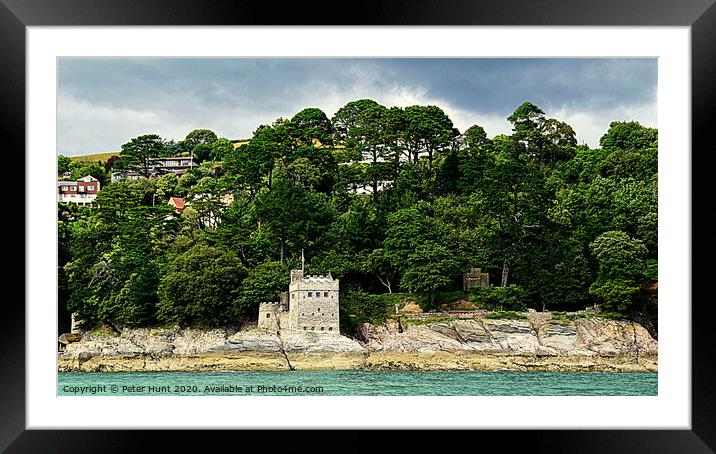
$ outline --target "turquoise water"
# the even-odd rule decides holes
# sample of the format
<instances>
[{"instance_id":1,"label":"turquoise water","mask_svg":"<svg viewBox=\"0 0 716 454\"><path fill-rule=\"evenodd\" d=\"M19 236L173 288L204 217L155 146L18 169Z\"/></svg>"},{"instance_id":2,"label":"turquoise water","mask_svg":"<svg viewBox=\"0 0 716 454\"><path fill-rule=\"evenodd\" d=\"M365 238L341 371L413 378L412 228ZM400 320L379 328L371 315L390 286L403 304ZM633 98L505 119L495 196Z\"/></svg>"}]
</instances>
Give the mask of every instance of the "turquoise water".
<instances>
[{"instance_id":1,"label":"turquoise water","mask_svg":"<svg viewBox=\"0 0 716 454\"><path fill-rule=\"evenodd\" d=\"M59 373L58 395L240 395L289 395L368 396L419 396L442 395L506 396L510 395L527 396L537 395L556 396L657 396L657 373L561 372L394 372L354 371L289 371L285 372L157 372L95 373L73 372Z\"/></svg>"}]
</instances>

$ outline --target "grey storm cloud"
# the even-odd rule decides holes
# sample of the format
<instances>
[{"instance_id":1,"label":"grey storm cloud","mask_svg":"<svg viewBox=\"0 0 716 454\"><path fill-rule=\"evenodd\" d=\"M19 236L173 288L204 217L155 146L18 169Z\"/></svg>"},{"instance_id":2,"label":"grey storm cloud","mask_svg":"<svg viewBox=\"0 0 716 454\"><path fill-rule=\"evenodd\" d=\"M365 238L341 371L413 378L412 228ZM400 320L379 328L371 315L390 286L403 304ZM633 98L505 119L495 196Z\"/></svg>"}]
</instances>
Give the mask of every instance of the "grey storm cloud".
<instances>
[{"instance_id":1,"label":"grey storm cloud","mask_svg":"<svg viewBox=\"0 0 716 454\"><path fill-rule=\"evenodd\" d=\"M525 100L541 107L547 115L565 121L574 127L579 141L598 147L598 140L613 120L637 120L648 126L656 126L657 60L652 58L587 59L579 58L494 58L424 59L252 58L60 58L58 65L58 153L72 155L118 150L123 143L140 134L155 133L169 139L181 140L193 128L207 128L226 138L246 138L259 125L269 123L279 117L288 118L305 107L319 107L330 117L342 106L355 99L371 98L385 105L435 104L443 108L461 131L474 124L483 125L490 136L511 131L506 117Z\"/></svg>"}]
</instances>

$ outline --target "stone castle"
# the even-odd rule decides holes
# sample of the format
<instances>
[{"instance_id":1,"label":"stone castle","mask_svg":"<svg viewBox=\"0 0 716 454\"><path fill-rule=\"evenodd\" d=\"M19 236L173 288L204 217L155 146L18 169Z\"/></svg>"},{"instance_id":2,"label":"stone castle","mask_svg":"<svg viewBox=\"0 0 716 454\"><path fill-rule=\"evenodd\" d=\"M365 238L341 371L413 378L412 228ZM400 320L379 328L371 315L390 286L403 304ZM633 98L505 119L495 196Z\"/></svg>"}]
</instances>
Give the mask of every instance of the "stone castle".
<instances>
[{"instance_id":1,"label":"stone castle","mask_svg":"<svg viewBox=\"0 0 716 454\"><path fill-rule=\"evenodd\" d=\"M292 270L288 294L282 294L280 302L263 302L259 303L258 328L277 333L284 330L303 331L311 331L329 334L339 334L339 280L332 278L331 274L325 275L304 275L304 270Z\"/></svg>"}]
</instances>

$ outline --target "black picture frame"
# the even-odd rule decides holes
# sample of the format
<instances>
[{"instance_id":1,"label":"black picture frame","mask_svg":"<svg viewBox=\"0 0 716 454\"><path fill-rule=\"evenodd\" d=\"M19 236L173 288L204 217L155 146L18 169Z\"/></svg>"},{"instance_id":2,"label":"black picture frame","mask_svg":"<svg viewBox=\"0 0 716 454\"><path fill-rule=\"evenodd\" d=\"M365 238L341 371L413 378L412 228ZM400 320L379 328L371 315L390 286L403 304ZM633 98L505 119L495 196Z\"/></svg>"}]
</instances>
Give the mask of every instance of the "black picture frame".
<instances>
[{"instance_id":1,"label":"black picture frame","mask_svg":"<svg viewBox=\"0 0 716 454\"><path fill-rule=\"evenodd\" d=\"M490 0L486 1L444 0L435 3L428 0L365 1L342 5L322 1L285 3L246 1L149 0L142 2L125 0L0 0L0 99L3 105L0 123L6 151L25 150L25 33L28 26L226 25L438 25L611 26L691 26L692 64L692 148L701 154L691 153L692 169L705 171L706 166L693 165L693 159L715 150L711 127L716 108L716 8L713 0L633 0L626 2L615 0ZM714 372L716 347L711 327L712 313L710 298L694 299L692 305L692 430L519 430L507 434L500 431L481 431L479 444L486 447L494 443L521 451L576 452L714 452L716 443L716 382ZM231 432L221 431L211 435L185 431L25 430L25 309L19 297L6 298L0 320L4 340L0 345L3 364L0 385L0 449L10 452L115 452L147 448L158 441L164 452L185 447L191 439L206 438L217 448L225 442L248 449L258 449ZM363 432L338 433L342 450L372 449L372 439ZM272 447L287 449L312 435L295 433L290 436L270 436ZM434 434L422 432L394 437L403 449L414 443L423 443ZM703 282L708 268L694 268L692 282ZM697 206L698 193L692 185L693 206ZM692 259L696 258L708 252L698 248ZM15 269L31 273L15 263ZM692 182L701 181L693 173ZM26 244L33 239L24 234Z\"/></svg>"}]
</instances>

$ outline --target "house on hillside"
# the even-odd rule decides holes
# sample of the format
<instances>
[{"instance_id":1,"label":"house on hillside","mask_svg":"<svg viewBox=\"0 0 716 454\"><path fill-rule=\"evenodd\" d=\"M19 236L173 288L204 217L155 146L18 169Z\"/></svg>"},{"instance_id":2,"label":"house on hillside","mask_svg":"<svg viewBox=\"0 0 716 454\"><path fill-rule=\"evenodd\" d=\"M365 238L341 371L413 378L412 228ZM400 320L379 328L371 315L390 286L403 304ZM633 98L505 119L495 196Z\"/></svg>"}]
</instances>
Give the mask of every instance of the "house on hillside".
<instances>
[{"instance_id":1,"label":"house on hillside","mask_svg":"<svg viewBox=\"0 0 716 454\"><path fill-rule=\"evenodd\" d=\"M185 206L185 202L183 198L181 197L170 197L169 201L168 202L169 205L175 208L176 213L180 213L184 210Z\"/></svg>"},{"instance_id":2,"label":"house on hillside","mask_svg":"<svg viewBox=\"0 0 716 454\"><path fill-rule=\"evenodd\" d=\"M114 183L125 180L135 180L143 178L141 174L135 171L128 171L124 172L113 172L111 176L111 182Z\"/></svg>"},{"instance_id":3,"label":"house on hillside","mask_svg":"<svg viewBox=\"0 0 716 454\"><path fill-rule=\"evenodd\" d=\"M208 227L217 227L219 220L219 214L210 209L205 209L210 206L211 194L201 193L195 195L189 199L174 196L170 197L167 203L175 209L176 213L180 213L184 211L184 209L192 204L192 202L196 203L195 208L198 210L203 223ZM232 193L228 193L220 196L219 201L223 207L230 205L234 202L234 197ZM218 210L222 212L224 208L219 207Z\"/></svg>"},{"instance_id":4,"label":"house on hillside","mask_svg":"<svg viewBox=\"0 0 716 454\"><path fill-rule=\"evenodd\" d=\"M88 175L75 181L61 180L57 182L57 201L64 203L72 203L85 206L92 206L100 189L100 184L98 180L90 175Z\"/></svg>"},{"instance_id":5,"label":"house on hillside","mask_svg":"<svg viewBox=\"0 0 716 454\"><path fill-rule=\"evenodd\" d=\"M165 158L154 158L151 160L155 163L154 169L158 176L168 173L173 173L179 176L183 174L195 165L191 157L169 157Z\"/></svg>"},{"instance_id":6,"label":"house on hillside","mask_svg":"<svg viewBox=\"0 0 716 454\"><path fill-rule=\"evenodd\" d=\"M178 176L183 175L187 170L192 168L196 165L191 157L174 156L176 157L149 158L150 163L148 167L149 173L149 178L156 178L169 173L173 173ZM118 171L112 173L111 181L116 182L124 180L133 180L145 177L139 172L134 170L132 171Z\"/></svg>"}]
</instances>

